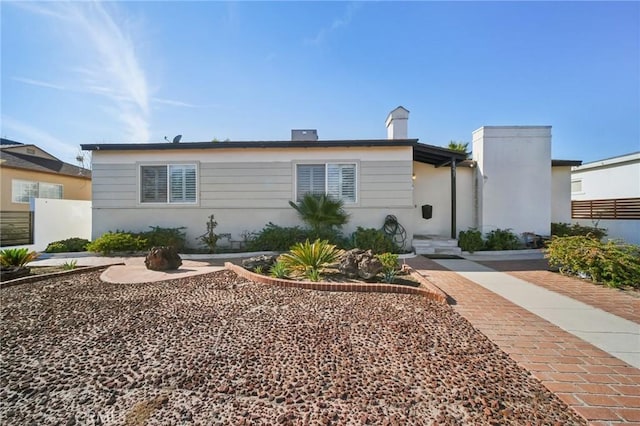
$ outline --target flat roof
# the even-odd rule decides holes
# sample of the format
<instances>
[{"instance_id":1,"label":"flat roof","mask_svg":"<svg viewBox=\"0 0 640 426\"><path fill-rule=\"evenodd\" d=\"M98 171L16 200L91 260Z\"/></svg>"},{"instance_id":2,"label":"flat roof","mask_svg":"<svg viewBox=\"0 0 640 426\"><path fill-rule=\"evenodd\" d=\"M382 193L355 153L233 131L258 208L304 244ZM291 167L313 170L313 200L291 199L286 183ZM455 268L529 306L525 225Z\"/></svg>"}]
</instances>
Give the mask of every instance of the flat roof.
<instances>
[{"instance_id":1,"label":"flat roof","mask_svg":"<svg viewBox=\"0 0 640 426\"><path fill-rule=\"evenodd\" d=\"M81 149L92 151L135 151L168 150L237 149L260 149L283 148L289 149L308 148L338 148L361 147L413 147L413 157L415 161L436 165L444 165L453 161L459 162L465 160L467 154L445 148L419 143L417 139L368 139L366 140L336 140L302 141L236 141L214 142L148 143L128 143L82 144Z\"/></svg>"}]
</instances>

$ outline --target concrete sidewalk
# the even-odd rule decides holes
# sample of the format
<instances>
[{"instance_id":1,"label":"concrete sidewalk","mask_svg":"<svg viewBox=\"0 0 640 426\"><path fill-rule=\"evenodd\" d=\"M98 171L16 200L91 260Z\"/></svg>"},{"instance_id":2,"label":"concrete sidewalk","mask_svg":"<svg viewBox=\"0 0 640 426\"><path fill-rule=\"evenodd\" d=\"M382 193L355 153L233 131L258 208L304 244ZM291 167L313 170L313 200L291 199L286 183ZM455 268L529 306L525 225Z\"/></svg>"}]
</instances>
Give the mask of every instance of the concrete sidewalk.
<instances>
[{"instance_id":1,"label":"concrete sidewalk","mask_svg":"<svg viewBox=\"0 0 640 426\"><path fill-rule=\"evenodd\" d=\"M640 369L640 325L597 308L506 274L468 260L433 260L438 264L474 282L535 314L635 367Z\"/></svg>"}]
</instances>

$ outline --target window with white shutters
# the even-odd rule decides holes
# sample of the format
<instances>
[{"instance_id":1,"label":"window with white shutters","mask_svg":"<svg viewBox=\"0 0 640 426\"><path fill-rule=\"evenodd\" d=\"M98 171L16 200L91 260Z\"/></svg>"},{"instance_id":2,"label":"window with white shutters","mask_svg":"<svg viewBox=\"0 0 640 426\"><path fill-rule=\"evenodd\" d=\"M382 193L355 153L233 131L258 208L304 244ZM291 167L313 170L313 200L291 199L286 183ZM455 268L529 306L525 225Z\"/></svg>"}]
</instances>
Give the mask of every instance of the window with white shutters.
<instances>
[{"instance_id":1,"label":"window with white shutters","mask_svg":"<svg viewBox=\"0 0 640 426\"><path fill-rule=\"evenodd\" d=\"M326 194L336 199L342 200L346 203L355 203L357 199L356 192L356 164L352 163L328 163L324 164L298 164L296 170L296 198L299 202L306 193L321 194Z\"/></svg>"},{"instance_id":2,"label":"window with white shutters","mask_svg":"<svg viewBox=\"0 0 640 426\"><path fill-rule=\"evenodd\" d=\"M154 165L152 166L141 166L140 203L166 203L175 204L196 203L197 199L197 186L196 165Z\"/></svg>"}]
</instances>

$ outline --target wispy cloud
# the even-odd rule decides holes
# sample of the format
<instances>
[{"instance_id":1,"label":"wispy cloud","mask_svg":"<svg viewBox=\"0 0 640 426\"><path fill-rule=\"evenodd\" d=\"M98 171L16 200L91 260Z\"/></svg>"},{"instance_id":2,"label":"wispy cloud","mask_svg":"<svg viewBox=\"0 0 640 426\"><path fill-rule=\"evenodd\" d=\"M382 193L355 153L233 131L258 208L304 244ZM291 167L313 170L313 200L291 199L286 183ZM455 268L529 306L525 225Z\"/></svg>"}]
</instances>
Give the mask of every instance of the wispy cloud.
<instances>
[{"instance_id":1,"label":"wispy cloud","mask_svg":"<svg viewBox=\"0 0 640 426\"><path fill-rule=\"evenodd\" d=\"M88 2L64 2L28 3L21 5L25 10L51 18L52 23L67 31L69 35L69 44L79 43L77 58L74 71L79 74L80 87L72 87L71 90L89 92L106 98L119 121L123 124L128 138L138 141L148 141L150 136L149 127L149 89L145 73L137 54L135 43L129 31L114 19L117 12L113 3L105 4L94 1ZM21 82L63 90L63 86L25 78L18 78Z\"/></svg>"},{"instance_id":2,"label":"wispy cloud","mask_svg":"<svg viewBox=\"0 0 640 426\"><path fill-rule=\"evenodd\" d=\"M64 86L39 80L32 79L28 78L18 77L13 77L12 79L19 82L31 85L42 87L59 90L69 90Z\"/></svg>"},{"instance_id":3,"label":"wispy cloud","mask_svg":"<svg viewBox=\"0 0 640 426\"><path fill-rule=\"evenodd\" d=\"M201 105L197 105L185 102L174 100L159 98L155 97L151 99L153 102L172 106L180 107L193 108L197 108L202 107Z\"/></svg>"},{"instance_id":4,"label":"wispy cloud","mask_svg":"<svg viewBox=\"0 0 640 426\"><path fill-rule=\"evenodd\" d=\"M356 12L361 8L362 4L358 2L352 2L347 5L345 12L340 16L334 19L330 25L319 30L317 34L313 38L305 39L305 43L313 45L320 45L334 32L339 29L348 26Z\"/></svg>"},{"instance_id":5,"label":"wispy cloud","mask_svg":"<svg viewBox=\"0 0 640 426\"><path fill-rule=\"evenodd\" d=\"M108 97L120 101L126 101L127 97L120 94L111 88L92 85L87 84L81 87L70 87L55 83L23 77L12 77L13 80L26 84L35 86L64 91L88 93L107 96ZM208 106L206 105L199 105L182 101L155 97L148 99L153 103L168 105L176 107L191 108L203 108Z\"/></svg>"},{"instance_id":6,"label":"wispy cloud","mask_svg":"<svg viewBox=\"0 0 640 426\"><path fill-rule=\"evenodd\" d=\"M30 125L6 115L2 115L3 136L25 143L32 143L37 145L44 150L64 161L70 162L70 159L75 157L79 150L79 147L75 147L66 142L64 142L48 133Z\"/></svg>"}]
</instances>

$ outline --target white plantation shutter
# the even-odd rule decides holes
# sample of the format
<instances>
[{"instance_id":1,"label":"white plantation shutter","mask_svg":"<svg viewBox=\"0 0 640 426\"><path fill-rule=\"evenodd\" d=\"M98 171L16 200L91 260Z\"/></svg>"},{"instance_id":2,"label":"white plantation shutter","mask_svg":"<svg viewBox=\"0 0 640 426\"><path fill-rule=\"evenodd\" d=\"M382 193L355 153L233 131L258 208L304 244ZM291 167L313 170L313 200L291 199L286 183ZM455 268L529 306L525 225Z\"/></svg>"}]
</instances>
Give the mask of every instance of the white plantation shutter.
<instances>
[{"instance_id":1,"label":"white plantation shutter","mask_svg":"<svg viewBox=\"0 0 640 426\"><path fill-rule=\"evenodd\" d=\"M343 200L345 202L356 202L356 168L355 164L327 164L327 194L334 198Z\"/></svg>"},{"instance_id":2,"label":"white plantation shutter","mask_svg":"<svg viewBox=\"0 0 640 426\"><path fill-rule=\"evenodd\" d=\"M140 203L167 203L167 166L141 166L141 178Z\"/></svg>"},{"instance_id":3,"label":"white plantation shutter","mask_svg":"<svg viewBox=\"0 0 640 426\"><path fill-rule=\"evenodd\" d=\"M322 194L326 194L334 198L342 200L347 203L356 203L356 165L352 163L348 164L326 163L328 164L303 164L297 165L296 198L299 202L306 193Z\"/></svg>"},{"instance_id":4,"label":"white plantation shutter","mask_svg":"<svg viewBox=\"0 0 640 426\"><path fill-rule=\"evenodd\" d=\"M325 193L325 164L305 164L297 166L297 186L296 197L299 202L302 199L304 195L308 193L321 194Z\"/></svg>"},{"instance_id":5,"label":"white plantation shutter","mask_svg":"<svg viewBox=\"0 0 640 426\"><path fill-rule=\"evenodd\" d=\"M195 203L197 200L197 171L195 165L160 165L156 166L141 166L140 203Z\"/></svg>"},{"instance_id":6,"label":"white plantation shutter","mask_svg":"<svg viewBox=\"0 0 640 426\"><path fill-rule=\"evenodd\" d=\"M170 203L192 203L196 202L196 173L195 166L191 165L169 165L170 181Z\"/></svg>"}]
</instances>

